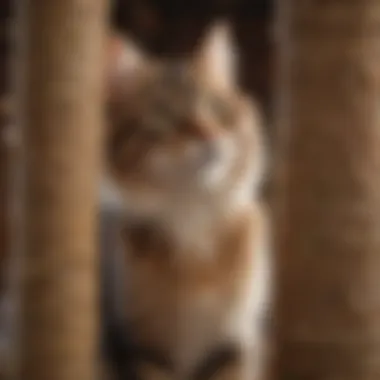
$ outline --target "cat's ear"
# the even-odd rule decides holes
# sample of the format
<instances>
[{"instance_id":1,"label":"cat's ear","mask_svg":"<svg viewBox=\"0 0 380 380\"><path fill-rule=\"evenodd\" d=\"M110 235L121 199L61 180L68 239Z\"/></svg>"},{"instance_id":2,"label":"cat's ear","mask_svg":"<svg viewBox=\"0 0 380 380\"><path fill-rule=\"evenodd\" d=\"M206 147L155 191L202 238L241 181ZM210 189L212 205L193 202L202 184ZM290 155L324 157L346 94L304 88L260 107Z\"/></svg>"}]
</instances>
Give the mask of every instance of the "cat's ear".
<instances>
[{"instance_id":1,"label":"cat's ear","mask_svg":"<svg viewBox=\"0 0 380 380\"><path fill-rule=\"evenodd\" d=\"M106 66L106 86L109 99L113 100L117 100L120 96L124 97L133 92L146 66L147 59L144 53L131 39L114 34L108 39L107 53L108 51Z\"/></svg>"},{"instance_id":2,"label":"cat's ear","mask_svg":"<svg viewBox=\"0 0 380 380\"><path fill-rule=\"evenodd\" d=\"M200 76L213 83L228 88L233 87L236 82L236 51L229 24L224 21L219 21L212 25L204 37L195 53L192 62L198 76Z\"/></svg>"}]
</instances>

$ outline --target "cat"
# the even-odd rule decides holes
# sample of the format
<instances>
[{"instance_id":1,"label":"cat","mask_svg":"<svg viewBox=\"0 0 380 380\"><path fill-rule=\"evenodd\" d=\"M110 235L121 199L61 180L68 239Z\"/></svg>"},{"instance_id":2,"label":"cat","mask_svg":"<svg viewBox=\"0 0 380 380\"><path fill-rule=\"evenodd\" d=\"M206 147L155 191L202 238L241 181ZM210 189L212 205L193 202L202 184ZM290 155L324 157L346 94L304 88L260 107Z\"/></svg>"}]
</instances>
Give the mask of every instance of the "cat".
<instances>
[{"instance_id":1,"label":"cat","mask_svg":"<svg viewBox=\"0 0 380 380\"><path fill-rule=\"evenodd\" d=\"M229 25L225 22L216 22L211 26L193 54L181 59L158 60L148 56L132 39L116 35L110 38L107 77L108 108L106 138L106 170L109 180L121 195L125 212L122 234L123 256L127 270L122 329L129 343L125 347L125 365L129 367L124 377L141 379L216 380L251 380L260 377L260 355L263 346L262 321L270 296L270 251L268 242L269 228L265 208L260 200L260 188L265 166L265 151L259 111L253 100L241 91L237 82L237 55Z\"/></svg>"}]
</instances>

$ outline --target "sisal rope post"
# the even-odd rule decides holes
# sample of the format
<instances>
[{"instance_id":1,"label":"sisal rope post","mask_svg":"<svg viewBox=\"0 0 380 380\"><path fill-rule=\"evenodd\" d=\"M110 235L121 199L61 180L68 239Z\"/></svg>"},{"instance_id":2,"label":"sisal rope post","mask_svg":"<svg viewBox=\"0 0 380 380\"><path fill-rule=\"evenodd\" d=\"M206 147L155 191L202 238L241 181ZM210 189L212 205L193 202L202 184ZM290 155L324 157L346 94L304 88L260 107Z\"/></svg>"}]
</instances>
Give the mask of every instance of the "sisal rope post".
<instances>
[{"instance_id":1,"label":"sisal rope post","mask_svg":"<svg viewBox=\"0 0 380 380\"><path fill-rule=\"evenodd\" d=\"M19 227L20 248L22 261L21 292L21 308L19 332L17 380L94 380L97 374L98 312L97 306L98 290L97 267L98 259L96 251L98 186L100 177L102 125L102 77L104 62L103 57L107 15L107 0L26 0L19 3L17 72L18 80L16 95L18 114L17 124L21 127L23 144L20 171L19 197L21 201L22 223Z\"/></svg>"},{"instance_id":2,"label":"sisal rope post","mask_svg":"<svg viewBox=\"0 0 380 380\"><path fill-rule=\"evenodd\" d=\"M2 297L4 288L6 264L7 262L9 247L9 180L8 182L9 174L8 168L9 164L9 148L6 139L6 134L9 121L9 114L6 106L6 102L4 100L0 102L0 297Z\"/></svg>"},{"instance_id":3,"label":"sisal rope post","mask_svg":"<svg viewBox=\"0 0 380 380\"><path fill-rule=\"evenodd\" d=\"M280 56L281 67L279 89L278 128L286 130L281 148L280 161L286 162L281 185L284 192L279 200L278 229L277 318L276 341L278 348L274 366L276 380L312 379L317 380L376 380L380 378L380 109L380 3L372 0L322 1L286 0L280 4L279 20Z\"/></svg>"}]
</instances>

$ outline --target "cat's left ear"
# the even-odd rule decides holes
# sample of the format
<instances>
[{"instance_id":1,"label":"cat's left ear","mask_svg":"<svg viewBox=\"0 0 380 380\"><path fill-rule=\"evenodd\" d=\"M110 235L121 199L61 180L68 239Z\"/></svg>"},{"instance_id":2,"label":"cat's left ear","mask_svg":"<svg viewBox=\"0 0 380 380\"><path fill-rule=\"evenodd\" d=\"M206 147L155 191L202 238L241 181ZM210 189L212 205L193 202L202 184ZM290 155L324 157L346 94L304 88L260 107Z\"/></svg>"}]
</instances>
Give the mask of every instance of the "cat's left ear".
<instances>
[{"instance_id":1,"label":"cat's left ear","mask_svg":"<svg viewBox=\"0 0 380 380\"><path fill-rule=\"evenodd\" d=\"M206 80L214 84L219 85L227 89L235 86L236 80L236 70L237 58L235 45L232 36L230 26L226 21L219 21L212 25L201 42L200 46L195 53L192 63L196 71L196 74Z\"/></svg>"},{"instance_id":2,"label":"cat's left ear","mask_svg":"<svg viewBox=\"0 0 380 380\"><path fill-rule=\"evenodd\" d=\"M113 33L109 38L107 47L106 78L107 91L109 99L114 100L125 98L133 93L138 84L142 74L146 69L148 60L143 51L129 38Z\"/></svg>"}]
</instances>

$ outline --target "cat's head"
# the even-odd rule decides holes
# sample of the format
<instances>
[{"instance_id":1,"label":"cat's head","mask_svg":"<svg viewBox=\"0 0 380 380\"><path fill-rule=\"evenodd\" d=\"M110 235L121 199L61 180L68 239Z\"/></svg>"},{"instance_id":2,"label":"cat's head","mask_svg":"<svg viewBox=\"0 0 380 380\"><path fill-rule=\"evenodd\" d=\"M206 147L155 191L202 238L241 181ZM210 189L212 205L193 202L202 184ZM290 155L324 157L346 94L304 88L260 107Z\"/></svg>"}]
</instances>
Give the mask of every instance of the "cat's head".
<instances>
[{"instance_id":1,"label":"cat's head","mask_svg":"<svg viewBox=\"0 0 380 380\"><path fill-rule=\"evenodd\" d=\"M192 56L179 60L158 61L149 57L130 40L113 38L110 53L109 88L109 123L107 144L108 168L112 177L131 198L149 196L154 201L164 195L172 195L189 192L200 192L214 194L230 192L244 184L249 192L252 180L258 180L261 157L261 145L257 116L251 104L238 90L236 74L236 54L228 27L225 23L218 23L211 28Z\"/></svg>"}]
</instances>

